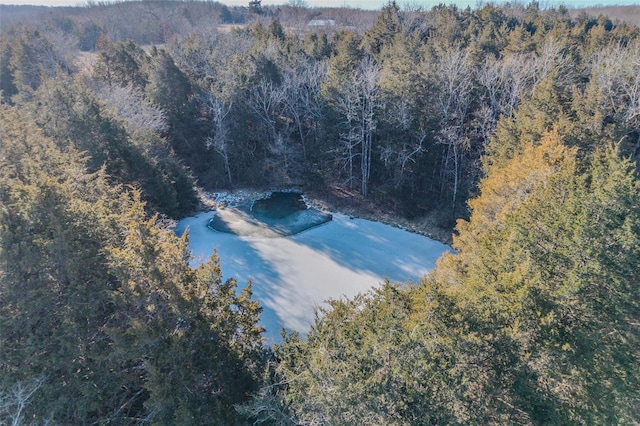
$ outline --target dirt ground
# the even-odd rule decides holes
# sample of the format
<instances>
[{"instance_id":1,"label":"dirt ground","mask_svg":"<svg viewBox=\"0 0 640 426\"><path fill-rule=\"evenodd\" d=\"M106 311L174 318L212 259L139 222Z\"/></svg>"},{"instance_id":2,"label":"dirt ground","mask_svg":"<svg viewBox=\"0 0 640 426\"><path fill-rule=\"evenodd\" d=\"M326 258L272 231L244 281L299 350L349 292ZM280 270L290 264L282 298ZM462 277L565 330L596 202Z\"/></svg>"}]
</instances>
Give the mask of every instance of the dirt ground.
<instances>
[{"instance_id":1,"label":"dirt ground","mask_svg":"<svg viewBox=\"0 0 640 426\"><path fill-rule=\"evenodd\" d=\"M379 205L355 191L351 192L338 188L331 188L331 191L309 191L305 193L311 205L322 210L336 212L360 218L377 221L422 235L449 245L452 243L453 229L440 225L445 222L440 212L435 212L413 219L407 219L389 209Z\"/></svg>"}]
</instances>

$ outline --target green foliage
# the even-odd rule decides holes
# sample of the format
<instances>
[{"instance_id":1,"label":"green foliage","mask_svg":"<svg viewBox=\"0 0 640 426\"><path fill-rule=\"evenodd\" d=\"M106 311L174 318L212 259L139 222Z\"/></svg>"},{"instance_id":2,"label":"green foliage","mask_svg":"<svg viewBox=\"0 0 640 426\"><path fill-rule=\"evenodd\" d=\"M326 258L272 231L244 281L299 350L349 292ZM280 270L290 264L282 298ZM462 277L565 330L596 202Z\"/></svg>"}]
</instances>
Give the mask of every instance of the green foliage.
<instances>
[{"instance_id":1,"label":"green foliage","mask_svg":"<svg viewBox=\"0 0 640 426\"><path fill-rule=\"evenodd\" d=\"M458 223L459 236L455 240L456 253L444 256L433 273L418 286L399 288L387 283L379 289L351 300L331 301L330 308L321 310L306 340L290 335L277 350L279 375L245 409L262 407L265 413L285 413L297 423L329 422L346 424L371 421L379 424L627 424L638 420L639 349L637 320L640 309L637 266L640 255L640 191L631 162L622 158L614 147L598 150L579 165L575 150L563 146L557 134L547 134L538 145L528 147L500 166L494 165L481 184L481 195L470 203L471 220Z\"/></svg>"},{"instance_id":2,"label":"green foliage","mask_svg":"<svg viewBox=\"0 0 640 426\"><path fill-rule=\"evenodd\" d=\"M14 81L13 74L10 68L9 64L11 56L11 49L8 37L0 37L0 91L2 96L1 101L6 102L10 100L13 95L17 93L17 88Z\"/></svg>"},{"instance_id":3,"label":"green foliage","mask_svg":"<svg viewBox=\"0 0 640 426\"><path fill-rule=\"evenodd\" d=\"M92 173L103 168L115 183L134 185L141 189L144 200L149 202L150 207L172 217L178 217L194 209L196 201L191 177L184 170L168 148L166 142L156 133L146 130L129 132L124 125L96 96L87 85L79 80L72 81L68 78L60 78L53 80L47 80L41 89L34 93L34 102L26 105L38 115L38 121L48 135L53 137L63 150L71 148L88 155L87 165Z\"/></svg>"},{"instance_id":4,"label":"green foliage","mask_svg":"<svg viewBox=\"0 0 640 426\"><path fill-rule=\"evenodd\" d=\"M360 37L356 33L349 31L342 31L335 35L335 46L336 54L330 59L329 63L330 69L324 89L327 93L327 97L331 100L332 96L331 90L336 90L342 85L347 84L348 79L352 76L353 72L357 67L364 55L360 47L361 41Z\"/></svg>"},{"instance_id":5,"label":"green foliage","mask_svg":"<svg viewBox=\"0 0 640 426\"><path fill-rule=\"evenodd\" d=\"M113 423L131 424L149 421L160 424L242 424L232 405L243 402L259 382L264 362L259 305L252 298L250 284L237 295L235 280L222 281L217 256L197 270L190 269L187 236L179 240L171 230L160 227L155 218L148 220L138 193L126 194L120 188L110 186L103 170L88 175L84 160L71 145L62 150L18 109L0 106L0 207L0 368L1 422L15 415L22 403L22 417L36 422L48 420L63 424ZM25 390L33 389L31 405Z\"/></svg>"},{"instance_id":6,"label":"green foliage","mask_svg":"<svg viewBox=\"0 0 640 426\"><path fill-rule=\"evenodd\" d=\"M50 35L38 29L27 27L17 34L9 36L5 40L8 44L4 47L3 70L3 90L8 90L4 97L9 97L16 90L15 95L21 98L29 99L33 91L39 88L44 80L55 76L59 73L68 74L75 70L69 56L70 52L63 52L63 48L50 39Z\"/></svg>"},{"instance_id":7,"label":"green foliage","mask_svg":"<svg viewBox=\"0 0 640 426\"><path fill-rule=\"evenodd\" d=\"M391 44L397 34L401 32L403 28L403 24L399 6L393 1L389 1L382 9L377 19L376 24L363 36L363 43L369 53L374 56L379 54L383 48Z\"/></svg>"},{"instance_id":8,"label":"green foliage","mask_svg":"<svg viewBox=\"0 0 640 426\"><path fill-rule=\"evenodd\" d=\"M95 51L99 43L100 37L104 35L104 29L92 21L88 21L83 23L78 30L78 48L82 51Z\"/></svg>"},{"instance_id":9,"label":"green foliage","mask_svg":"<svg viewBox=\"0 0 640 426\"><path fill-rule=\"evenodd\" d=\"M327 34L309 33L305 35L303 42L303 49L308 56L312 59L318 61L328 58L332 52L332 48L330 44L328 39Z\"/></svg>"},{"instance_id":10,"label":"green foliage","mask_svg":"<svg viewBox=\"0 0 640 426\"><path fill-rule=\"evenodd\" d=\"M4 32L0 44L0 88L3 102L0 125L0 420L4 423L27 398L23 419L75 423L243 424L243 415L255 422L365 424L635 424L640 418L639 336L640 190L635 173L640 152L639 29L603 17L570 17L568 9L516 4L463 9L441 5L428 10L402 11L394 1L384 6L371 28L296 35L279 18L228 32L203 30L211 13L225 13L224 20L243 19L241 11L201 2L161 2L157 10L180 10L173 15L150 10L145 2L89 7L90 19L58 16L36 29L25 26ZM186 242L160 226L155 212L178 218L195 208L194 181L208 188L230 185L321 185L348 191L354 177L362 177L362 192L418 215L436 207L457 213L468 200L468 219L459 221L453 254L443 257L434 273L415 286L384 285L352 300L331 301L305 339L289 334L269 360L261 343L260 308L251 296L251 284L239 292L235 280L223 281L217 257L192 271ZM82 72L76 69L70 34L76 34L83 50L97 49L95 64ZM148 53L135 43L166 42L165 50L151 47ZM136 12L111 19L115 7Z\"/></svg>"},{"instance_id":11,"label":"green foliage","mask_svg":"<svg viewBox=\"0 0 640 426\"><path fill-rule=\"evenodd\" d=\"M430 353L425 343L416 338L416 333L404 327L412 310L408 292L386 282L381 288L352 300L330 301L330 308L321 310L306 342L290 335L276 352L280 358L279 369L287 385L285 400L298 423L310 423L323 422L343 424L367 423L382 424L432 424L451 420L445 411L446 399L440 382L447 374L447 361L436 352ZM438 346L434 340L429 345Z\"/></svg>"},{"instance_id":12,"label":"green foliage","mask_svg":"<svg viewBox=\"0 0 640 426\"><path fill-rule=\"evenodd\" d=\"M469 222L461 222L458 227L460 234L455 244L458 254L443 259L434 276L461 304L462 323L470 335L499 337L496 342L511 341L512 353L508 366L516 367L505 375L505 367L487 365L495 375L506 381L507 387L489 387L487 396L495 394L497 408L502 400L528 414L523 420L570 424L627 422L637 417L637 364L637 328L632 325L638 313L637 272L630 272L638 260L638 247L612 241L638 241L638 202L640 195L631 165L612 148L597 151L587 163L584 175L576 164L576 154L561 146L556 137L549 136L536 148L530 147L503 166L494 166L481 186L482 195L471 203L472 214ZM523 378L518 371L528 373Z\"/></svg>"},{"instance_id":13,"label":"green foliage","mask_svg":"<svg viewBox=\"0 0 640 426\"><path fill-rule=\"evenodd\" d=\"M132 85L139 88L143 88L146 86L148 77L144 70L144 66L147 61L147 57L145 53L141 48L131 41L125 42L113 42L103 37L98 41L97 46L99 53L98 59L94 69L94 76L98 79L113 85L125 86Z\"/></svg>"},{"instance_id":14,"label":"green foliage","mask_svg":"<svg viewBox=\"0 0 640 426\"><path fill-rule=\"evenodd\" d=\"M198 424L218 420L232 425L237 422L233 404L243 401L255 387L262 365L262 328L257 325L261 310L251 298L250 286L243 290L240 296L236 296L236 282L232 280L222 281L219 263L215 255L197 270L191 270L188 265L189 255L186 236L179 241L170 231L159 229L155 223L155 219L145 220L143 209L134 207L128 214L128 232L123 244L108 251L111 269L122 285L114 295L123 308L117 313L116 326L109 330L122 363L143 372L139 386L149 394L143 406L157 424Z\"/></svg>"},{"instance_id":15,"label":"green foliage","mask_svg":"<svg viewBox=\"0 0 640 426\"><path fill-rule=\"evenodd\" d=\"M120 382L109 378L112 365L105 356L109 343L104 327L115 309L109 293L116 285L106 266L104 247L115 243L120 231L116 218L128 202L108 186L103 173L85 174L84 163L74 150L63 153L18 111L2 107L1 152L2 188L0 296L1 302L0 348L2 361L1 387L8 390L18 383L27 383L36 377L44 380L35 398L38 402L30 406L25 416L43 420L52 416L61 423L87 423L93 418L116 410L124 401L119 390Z\"/></svg>"},{"instance_id":16,"label":"green foliage","mask_svg":"<svg viewBox=\"0 0 640 426\"><path fill-rule=\"evenodd\" d=\"M175 64L171 56L164 50L159 50L154 47L151 51L146 73L148 76L148 82L145 87L146 94L151 101L161 107L165 111L168 116L168 120L174 128L180 121L188 119L188 104L189 98L192 92L190 84L187 78Z\"/></svg>"},{"instance_id":17,"label":"green foliage","mask_svg":"<svg viewBox=\"0 0 640 426\"><path fill-rule=\"evenodd\" d=\"M423 210L450 208L454 215L460 213L483 173L481 157L487 150L492 154L484 160L496 162L520 152L519 142L539 140L545 132L556 128L568 143L588 153L613 139L625 138L624 153L636 152L635 114L627 105L636 105L631 76L637 75L635 62L634 33L603 20L572 21L565 8L543 10L533 5L488 5L475 10L440 5L429 10L404 11L391 1L378 15L374 25L361 35L347 28L338 30L330 37L325 33L308 33L302 38L286 32L286 24L274 19L269 26L258 21L247 29L212 35L191 35L170 49L178 67L186 73L197 95L212 96L233 107L228 117L228 143L223 158L205 141L212 136L187 120L192 137L172 138L172 145L203 184L221 186L230 182L224 172L233 169L234 185L263 185L308 179L349 190L353 180L344 160L345 136L357 131L341 113L340 99L352 89L362 58L369 57L381 69L379 102L384 106L371 135L376 142L372 154L369 191L373 199L397 206L419 206ZM288 77L315 66L326 67L327 72L317 76L323 91L311 120L300 120L308 106L287 90ZM264 84L272 85L274 94L283 93L291 107L273 97L268 107L273 111L267 121L252 112L252 103ZM292 152L301 144L304 152L285 161L273 155L275 139ZM199 111L191 110L205 122L212 120L205 106L196 102ZM604 61L616 62L609 75L598 71ZM304 133L315 135L315 145L309 146ZM291 177L290 170L312 170ZM614 103L605 107L600 100L611 99ZM359 154L351 156L357 165Z\"/></svg>"}]
</instances>

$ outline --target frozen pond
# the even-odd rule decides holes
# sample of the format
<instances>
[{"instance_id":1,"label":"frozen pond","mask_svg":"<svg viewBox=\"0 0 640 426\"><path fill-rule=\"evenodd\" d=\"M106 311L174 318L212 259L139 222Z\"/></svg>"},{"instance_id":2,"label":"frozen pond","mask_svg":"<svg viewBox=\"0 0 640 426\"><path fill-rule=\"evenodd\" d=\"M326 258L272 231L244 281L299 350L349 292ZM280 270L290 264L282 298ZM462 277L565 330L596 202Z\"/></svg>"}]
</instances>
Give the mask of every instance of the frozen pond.
<instances>
[{"instance_id":1,"label":"frozen pond","mask_svg":"<svg viewBox=\"0 0 640 426\"><path fill-rule=\"evenodd\" d=\"M266 336L269 343L279 340L281 327L305 334L314 318L314 308L331 298L352 297L361 292L365 292L389 278L393 282L417 281L433 268L438 257L450 248L440 242L381 223L334 214L332 220L295 235L286 237L269 235L240 236L232 233L215 231L207 226L215 212L206 212L179 221L175 231L179 236L189 227L190 240L189 245L194 257L193 266L200 264L217 248L224 278L237 278L240 288L252 277L254 296L263 306L262 321L267 330Z\"/></svg>"}]
</instances>

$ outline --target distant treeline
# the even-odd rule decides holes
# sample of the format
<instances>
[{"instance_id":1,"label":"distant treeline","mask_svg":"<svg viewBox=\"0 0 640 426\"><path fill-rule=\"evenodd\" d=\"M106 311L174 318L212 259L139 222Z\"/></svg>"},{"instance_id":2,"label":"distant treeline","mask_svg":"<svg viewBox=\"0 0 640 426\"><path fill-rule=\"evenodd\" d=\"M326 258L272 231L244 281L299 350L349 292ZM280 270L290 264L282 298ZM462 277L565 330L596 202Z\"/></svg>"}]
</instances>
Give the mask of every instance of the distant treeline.
<instances>
[{"instance_id":1,"label":"distant treeline","mask_svg":"<svg viewBox=\"0 0 640 426\"><path fill-rule=\"evenodd\" d=\"M105 36L114 41L124 41L131 40L139 44L162 44L176 37L195 31L209 30L218 26L231 24L242 25L261 20L277 18L286 26L290 28L302 29L314 18L331 19L343 27L357 28L362 31L372 25L379 11L351 9L347 8L308 8L303 5L287 4L279 6L263 6L256 10L246 6L228 6L218 1L141 0L143 1L90 1L83 6L61 7L0 5L0 29L6 30L14 26L40 25L45 22L51 29L55 28L74 35L79 41L79 49L86 51L95 50L97 41L100 36Z\"/></svg>"},{"instance_id":2,"label":"distant treeline","mask_svg":"<svg viewBox=\"0 0 640 426\"><path fill-rule=\"evenodd\" d=\"M542 10L535 4L488 5L476 10L442 6L402 11L394 3L383 9L370 27L360 25L371 12L356 11L349 21L334 20L319 32L293 23L305 23L309 9L291 6L255 13L243 8L233 9L253 16L252 24L218 30L220 22L237 22L229 8L214 2L120 2L75 9L77 14L53 16L36 29L15 26L5 32L2 44L3 69L1 83L5 101L52 109L38 93L44 80L66 80L64 97L90 91L118 121L140 126L143 120L129 115L145 113L158 127L151 129L170 149L154 167L161 167L165 176L178 172L164 160L175 157L203 187L306 185L315 188L342 188L371 198L403 215L418 216L434 211L449 211L440 222L451 227L456 217L464 215L467 197L474 192L482 172L480 159L492 137L507 146L523 132L538 135L566 117L570 142L585 149L610 139L622 140L624 152L636 155L637 135L632 92L637 51L638 28L583 14L574 19L566 8ZM137 167L132 153L124 180L151 186L172 197L159 178L135 176L150 167ZM185 202L180 207L162 208L172 216L193 204ZM160 43L161 48L147 49L147 43ZM146 200L159 197L143 190ZM78 50L95 50L96 54L79 54ZM279 14L293 25L282 25Z\"/></svg>"},{"instance_id":3,"label":"distant treeline","mask_svg":"<svg viewBox=\"0 0 640 426\"><path fill-rule=\"evenodd\" d=\"M86 51L95 50L97 41L100 36L105 36L113 40L120 41L132 40L140 44L155 44L162 43L179 34L184 34L198 27L214 27L220 24L233 23L244 23L250 13L247 8L237 7L228 7L221 3L210 1L185 2L181 1L146 1L89 2L84 7L9 6L0 4L0 12L2 16L1 26L4 31L13 26L36 25L46 22L49 27L74 36L78 41L78 49Z\"/></svg>"},{"instance_id":4,"label":"distant treeline","mask_svg":"<svg viewBox=\"0 0 640 426\"><path fill-rule=\"evenodd\" d=\"M451 5L401 10L393 1L378 12L284 6L256 13L211 2L138 2L91 5L4 29L0 41L0 243L0 418L34 423L86 424L90 423L239 424L246 422L285 424L629 424L640 422L640 302L638 294L640 251L640 187L637 174L640 151L640 28L559 8L541 9L537 3L461 9ZM190 269L186 238L178 240L167 227L166 217L178 218L197 209L196 189L297 186L322 193L337 191L409 217L438 216L442 227L455 227L454 253L442 259L432 274L413 286L388 284L352 300L333 301L304 340L290 334L278 348L263 347L258 319L261 311L248 289L237 294L235 281L222 282L216 256L198 270ZM306 25L311 17L326 20L316 28Z\"/></svg>"},{"instance_id":5,"label":"distant treeline","mask_svg":"<svg viewBox=\"0 0 640 426\"><path fill-rule=\"evenodd\" d=\"M615 22L625 22L636 26L640 26L640 5L631 5L617 5L615 6L606 6L588 7L573 9L571 10L572 16L576 17L580 14L584 13L591 16L597 17L602 16L606 16Z\"/></svg>"}]
</instances>

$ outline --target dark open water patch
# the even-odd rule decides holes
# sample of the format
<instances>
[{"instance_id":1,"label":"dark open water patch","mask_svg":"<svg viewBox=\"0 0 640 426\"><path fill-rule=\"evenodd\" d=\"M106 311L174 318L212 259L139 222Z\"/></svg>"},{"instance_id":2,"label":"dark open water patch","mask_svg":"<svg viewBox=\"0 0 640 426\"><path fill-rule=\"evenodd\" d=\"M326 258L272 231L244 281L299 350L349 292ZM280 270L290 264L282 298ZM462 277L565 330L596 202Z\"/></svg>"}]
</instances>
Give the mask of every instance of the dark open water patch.
<instances>
[{"instance_id":1,"label":"dark open water patch","mask_svg":"<svg viewBox=\"0 0 640 426\"><path fill-rule=\"evenodd\" d=\"M266 198L253 201L234 208L222 210L211 219L208 226L215 230L245 236L273 237L294 235L332 220L332 215L307 206L301 193L293 192L273 192Z\"/></svg>"},{"instance_id":2,"label":"dark open water patch","mask_svg":"<svg viewBox=\"0 0 640 426\"><path fill-rule=\"evenodd\" d=\"M251 210L254 217L270 220L284 219L291 215L309 209L303 199L302 194L293 192L273 192L266 198L254 201Z\"/></svg>"}]
</instances>

